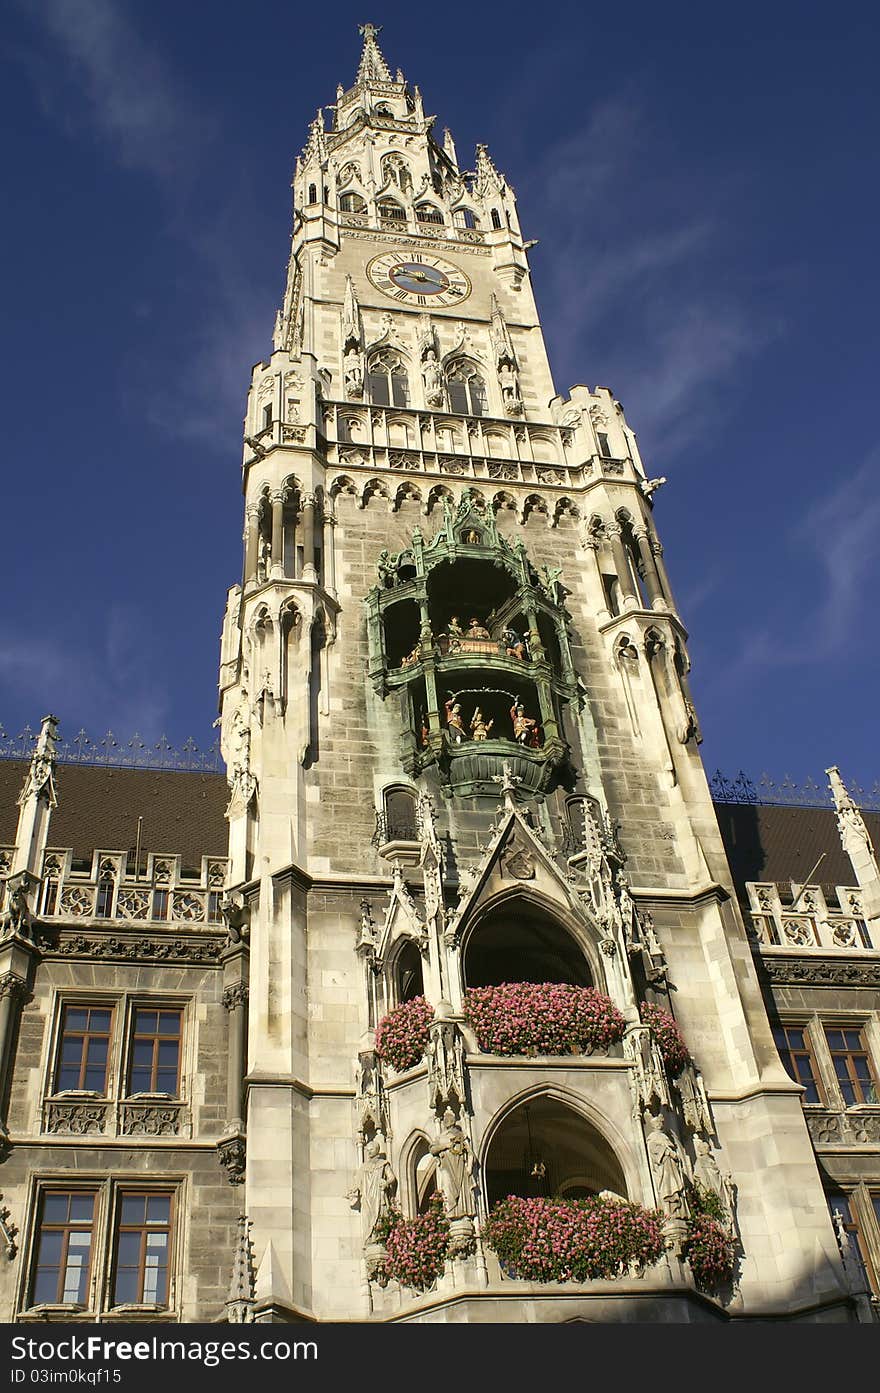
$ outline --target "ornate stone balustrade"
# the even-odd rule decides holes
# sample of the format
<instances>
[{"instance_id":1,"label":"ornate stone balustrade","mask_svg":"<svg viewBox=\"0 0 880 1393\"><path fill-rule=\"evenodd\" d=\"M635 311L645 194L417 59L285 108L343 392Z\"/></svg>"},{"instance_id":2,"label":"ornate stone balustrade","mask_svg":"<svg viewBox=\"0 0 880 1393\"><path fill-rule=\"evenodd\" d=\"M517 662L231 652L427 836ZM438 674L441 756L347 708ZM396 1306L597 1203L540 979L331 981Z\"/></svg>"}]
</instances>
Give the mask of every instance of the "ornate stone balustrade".
<instances>
[{"instance_id":1,"label":"ornate stone balustrade","mask_svg":"<svg viewBox=\"0 0 880 1393\"><path fill-rule=\"evenodd\" d=\"M880 1146L880 1106L872 1107L862 1105L857 1108L835 1112L822 1109L806 1108L805 1112L808 1129L815 1145L821 1149L829 1147Z\"/></svg>"},{"instance_id":2,"label":"ornate stone balustrade","mask_svg":"<svg viewBox=\"0 0 880 1393\"><path fill-rule=\"evenodd\" d=\"M829 905L821 886L781 887L772 883L751 883L747 884L753 931L758 947L832 951L844 953L880 952L880 943L874 942L864 916L861 893L858 887L835 887L837 905Z\"/></svg>"},{"instance_id":3,"label":"ornate stone balustrade","mask_svg":"<svg viewBox=\"0 0 880 1393\"><path fill-rule=\"evenodd\" d=\"M120 927L127 924L219 925L222 921L220 906L226 874L226 859L203 858L198 879L184 876L179 857L149 854L143 873L137 875L124 853L96 852L87 871L75 870L71 851L50 850L45 854L41 887L34 909L42 920L113 921Z\"/></svg>"}]
</instances>

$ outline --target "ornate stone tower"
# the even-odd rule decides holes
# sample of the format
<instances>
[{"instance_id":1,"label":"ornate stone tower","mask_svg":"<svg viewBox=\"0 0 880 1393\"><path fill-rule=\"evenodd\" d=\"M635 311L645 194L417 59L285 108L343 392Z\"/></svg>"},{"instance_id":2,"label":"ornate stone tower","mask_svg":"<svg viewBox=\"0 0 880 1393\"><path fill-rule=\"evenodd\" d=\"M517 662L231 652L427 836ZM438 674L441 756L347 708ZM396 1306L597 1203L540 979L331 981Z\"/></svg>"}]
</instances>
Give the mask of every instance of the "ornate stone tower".
<instances>
[{"instance_id":1,"label":"ornate stone tower","mask_svg":"<svg viewBox=\"0 0 880 1393\"><path fill-rule=\"evenodd\" d=\"M318 112L295 170L292 249L271 359L253 370L244 439L245 558L242 584L230 591L220 653L221 733L231 788L229 910L240 958L250 952L249 1021L242 1107L231 1084L227 1151L245 1170L258 1318L704 1319L724 1311L846 1314L847 1287L798 1096L775 1048L699 754L699 728L688 684L687 635L672 596L654 519L654 491L620 404L604 386L558 394L552 381L514 194L483 145L465 172L448 130L439 143L418 89L390 71L369 24L353 86L338 88L330 127ZM610 1280L557 1283L499 1260L486 1236L487 1214L508 1195L554 1203L606 1193L661 1213L666 1252L638 1278L625 1260ZM448 1252L433 1282L400 1280L388 1231L431 1210L433 1192ZM735 1271L700 1296L688 1255L701 1196L710 1190Z\"/></svg>"}]
</instances>

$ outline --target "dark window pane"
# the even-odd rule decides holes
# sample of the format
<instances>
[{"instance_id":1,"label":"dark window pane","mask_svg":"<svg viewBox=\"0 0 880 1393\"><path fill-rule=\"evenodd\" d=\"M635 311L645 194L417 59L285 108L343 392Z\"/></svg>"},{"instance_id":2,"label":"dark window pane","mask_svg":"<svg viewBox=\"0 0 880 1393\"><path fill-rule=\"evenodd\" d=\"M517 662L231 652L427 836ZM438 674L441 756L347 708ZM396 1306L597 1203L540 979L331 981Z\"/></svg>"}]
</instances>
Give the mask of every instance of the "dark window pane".
<instances>
[{"instance_id":1,"label":"dark window pane","mask_svg":"<svg viewBox=\"0 0 880 1393\"><path fill-rule=\"evenodd\" d=\"M132 1070L130 1084L130 1092L135 1093L150 1092L152 1081L152 1070L139 1067Z\"/></svg>"},{"instance_id":2,"label":"dark window pane","mask_svg":"<svg viewBox=\"0 0 880 1393\"><path fill-rule=\"evenodd\" d=\"M120 1232L118 1246L118 1256L119 1264L124 1267L138 1264L141 1247L142 1236L140 1230L132 1232L126 1231Z\"/></svg>"},{"instance_id":3,"label":"dark window pane","mask_svg":"<svg viewBox=\"0 0 880 1393\"><path fill-rule=\"evenodd\" d=\"M94 1196L90 1195L72 1195L70 1201L70 1216L71 1220L91 1220L93 1215L94 1205Z\"/></svg>"},{"instance_id":4,"label":"dark window pane","mask_svg":"<svg viewBox=\"0 0 880 1393\"><path fill-rule=\"evenodd\" d=\"M845 1038L846 1044L849 1049L859 1051L863 1049L860 1031L845 1031Z\"/></svg>"},{"instance_id":5,"label":"dark window pane","mask_svg":"<svg viewBox=\"0 0 880 1393\"><path fill-rule=\"evenodd\" d=\"M832 1050L842 1050L844 1046L843 1032L839 1030L832 1030L826 1029L826 1035L829 1044Z\"/></svg>"},{"instance_id":6,"label":"dark window pane","mask_svg":"<svg viewBox=\"0 0 880 1393\"><path fill-rule=\"evenodd\" d=\"M159 1018L159 1033L163 1035L175 1034L179 1034L181 1019L179 1012L162 1012Z\"/></svg>"},{"instance_id":7,"label":"dark window pane","mask_svg":"<svg viewBox=\"0 0 880 1393\"><path fill-rule=\"evenodd\" d=\"M178 1077L176 1068L172 1070L163 1069L157 1070L156 1091L164 1093L173 1094L177 1092Z\"/></svg>"},{"instance_id":8,"label":"dark window pane","mask_svg":"<svg viewBox=\"0 0 880 1393\"><path fill-rule=\"evenodd\" d=\"M99 1064L97 1065L91 1065L86 1068L83 1078L83 1088L87 1091L99 1093L103 1092L106 1084L106 1069L104 1065Z\"/></svg>"},{"instance_id":9,"label":"dark window pane","mask_svg":"<svg viewBox=\"0 0 880 1393\"><path fill-rule=\"evenodd\" d=\"M151 1065L153 1057L153 1040L136 1039L133 1044L132 1057L133 1063L139 1066Z\"/></svg>"},{"instance_id":10,"label":"dark window pane","mask_svg":"<svg viewBox=\"0 0 880 1393\"><path fill-rule=\"evenodd\" d=\"M69 1196L65 1193L55 1193L49 1192L44 1196L43 1207L43 1223L53 1223L66 1222L68 1215Z\"/></svg>"},{"instance_id":11,"label":"dark window pane","mask_svg":"<svg viewBox=\"0 0 880 1393\"><path fill-rule=\"evenodd\" d=\"M57 1299L58 1281L58 1268L46 1269L38 1268L33 1289L32 1304L55 1303Z\"/></svg>"},{"instance_id":12,"label":"dark window pane","mask_svg":"<svg viewBox=\"0 0 880 1393\"><path fill-rule=\"evenodd\" d=\"M468 414L468 406L466 388L463 382L452 381L448 383L450 408L453 412L461 414Z\"/></svg>"},{"instance_id":13,"label":"dark window pane","mask_svg":"<svg viewBox=\"0 0 880 1393\"><path fill-rule=\"evenodd\" d=\"M140 1009L135 1012L135 1029L137 1033L152 1034L156 1032L159 1014L157 1011L144 1010Z\"/></svg>"},{"instance_id":14,"label":"dark window pane","mask_svg":"<svg viewBox=\"0 0 880 1393\"><path fill-rule=\"evenodd\" d=\"M108 1051L108 1040L105 1038L93 1038L89 1040L87 1054L87 1061L90 1066L104 1065L106 1063Z\"/></svg>"},{"instance_id":15,"label":"dark window pane","mask_svg":"<svg viewBox=\"0 0 880 1393\"><path fill-rule=\"evenodd\" d=\"M72 1036L68 1035L63 1038L62 1042L61 1059L64 1064L68 1064L79 1063L82 1055L82 1046L83 1042L81 1036Z\"/></svg>"},{"instance_id":16,"label":"dark window pane","mask_svg":"<svg viewBox=\"0 0 880 1393\"><path fill-rule=\"evenodd\" d=\"M64 1234L60 1231L44 1231L41 1235L40 1239L38 1261L40 1266L57 1266L60 1262L63 1250Z\"/></svg>"},{"instance_id":17,"label":"dark window pane","mask_svg":"<svg viewBox=\"0 0 880 1393\"><path fill-rule=\"evenodd\" d=\"M391 379L392 385L393 404L404 408L407 404L407 385L406 378L398 374L394 374Z\"/></svg>"},{"instance_id":18,"label":"dark window pane","mask_svg":"<svg viewBox=\"0 0 880 1393\"><path fill-rule=\"evenodd\" d=\"M85 1009L73 1008L66 1008L64 1015L64 1024L66 1029L75 1030L81 1030L86 1028L88 1020L88 1013Z\"/></svg>"},{"instance_id":19,"label":"dark window pane","mask_svg":"<svg viewBox=\"0 0 880 1393\"><path fill-rule=\"evenodd\" d=\"M139 1294L138 1289L138 1269L122 1268L117 1270L114 1296L115 1304L124 1304L137 1303Z\"/></svg>"},{"instance_id":20,"label":"dark window pane","mask_svg":"<svg viewBox=\"0 0 880 1393\"><path fill-rule=\"evenodd\" d=\"M371 400L374 404L385 405L390 405L388 378L384 375L374 374L370 374L369 380L370 384L370 396Z\"/></svg>"},{"instance_id":21,"label":"dark window pane","mask_svg":"<svg viewBox=\"0 0 880 1393\"><path fill-rule=\"evenodd\" d=\"M90 1012L91 1018L91 1028L95 1033L103 1031L109 1032L111 1016L110 1010L94 1010Z\"/></svg>"}]
</instances>

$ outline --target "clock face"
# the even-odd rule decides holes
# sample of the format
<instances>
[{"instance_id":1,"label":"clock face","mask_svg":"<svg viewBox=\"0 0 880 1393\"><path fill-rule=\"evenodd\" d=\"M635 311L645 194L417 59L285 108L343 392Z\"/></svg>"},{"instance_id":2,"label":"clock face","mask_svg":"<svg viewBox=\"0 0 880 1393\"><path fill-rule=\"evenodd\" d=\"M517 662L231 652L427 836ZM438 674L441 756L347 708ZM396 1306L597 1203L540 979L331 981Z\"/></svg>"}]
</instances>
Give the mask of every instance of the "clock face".
<instances>
[{"instance_id":1,"label":"clock face","mask_svg":"<svg viewBox=\"0 0 880 1393\"><path fill-rule=\"evenodd\" d=\"M398 252L389 252L374 258L367 267L367 274L372 284L386 295L402 303L421 306L435 305L450 306L461 303L471 294L471 284L467 276L454 265L438 257L417 253L405 254Z\"/></svg>"}]
</instances>

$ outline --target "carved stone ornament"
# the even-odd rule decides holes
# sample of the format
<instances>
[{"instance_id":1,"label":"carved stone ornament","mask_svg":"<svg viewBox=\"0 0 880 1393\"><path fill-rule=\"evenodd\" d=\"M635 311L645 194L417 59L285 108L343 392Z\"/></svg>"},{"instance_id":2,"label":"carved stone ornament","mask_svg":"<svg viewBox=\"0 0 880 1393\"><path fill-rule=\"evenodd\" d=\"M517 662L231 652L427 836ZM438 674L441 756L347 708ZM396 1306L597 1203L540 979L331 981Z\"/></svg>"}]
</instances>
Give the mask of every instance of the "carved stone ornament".
<instances>
[{"instance_id":1,"label":"carved stone ornament","mask_svg":"<svg viewBox=\"0 0 880 1393\"><path fill-rule=\"evenodd\" d=\"M218 1160L226 1172L228 1182L233 1185L238 1185L244 1183L246 1170L246 1140L243 1134L237 1133L223 1138L217 1143Z\"/></svg>"},{"instance_id":2,"label":"carved stone ornament","mask_svg":"<svg viewBox=\"0 0 880 1393\"><path fill-rule=\"evenodd\" d=\"M515 842L502 854L501 861L503 873L521 881L534 879L536 872L534 858L524 846Z\"/></svg>"},{"instance_id":3,"label":"carved stone ornament","mask_svg":"<svg viewBox=\"0 0 880 1393\"><path fill-rule=\"evenodd\" d=\"M437 1160L437 1179L447 1217L451 1220L469 1218L475 1214L475 1203L473 1189L473 1175L474 1159L470 1144L452 1110L448 1108L444 1113L439 1136L431 1145L430 1150Z\"/></svg>"},{"instance_id":4,"label":"carved stone ornament","mask_svg":"<svg viewBox=\"0 0 880 1393\"><path fill-rule=\"evenodd\" d=\"M90 1099L49 1101L46 1105L44 1131L53 1134L66 1134L80 1136L105 1133L109 1102Z\"/></svg>"},{"instance_id":5,"label":"carved stone ornament","mask_svg":"<svg viewBox=\"0 0 880 1393\"><path fill-rule=\"evenodd\" d=\"M825 960L805 960L801 958L773 957L761 954L761 964L771 983L799 985L880 987L880 964L872 963L836 962Z\"/></svg>"},{"instance_id":6,"label":"carved stone ornament","mask_svg":"<svg viewBox=\"0 0 880 1393\"><path fill-rule=\"evenodd\" d=\"M176 1136L180 1134L184 1111L183 1105L175 1102L135 1101L127 1100L120 1105L119 1116L119 1130L121 1135L158 1137L167 1136Z\"/></svg>"},{"instance_id":7,"label":"carved stone ornament","mask_svg":"<svg viewBox=\"0 0 880 1393\"><path fill-rule=\"evenodd\" d=\"M249 988L247 983L240 981L227 986L223 991L222 1004L229 1011L243 1007L247 1004L249 997Z\"/></svg>"},{"instance_id":8,"label":"carved stone ornament","mask_svg":"<svg viewBox=\"0 0 880 1393\"><path fill-rule=\"evenodd\" d=\"M227 929L229 945L233 945L247 940L249 936L250 908L243 895L238 892L233 892L221 899L220 910Z\"/></svg>"},{"instance_id":9,"label":"carved stone ornament","mask_svg":"<svg viewBox=\"0 0 880 1393\"><path fill-rule=\"evenodd\" d=\"M431 1108L439 1115L448 1108L461 1108L465 1099L464 1064L464 1051L462 1037L457 1024L452 1020L442 1018L441 1009L446 1004L447 1011L451 1010L446 1003L441 1003L429 1028L429 1042L427 1055L429 1100Z\"/></svg>"},{"instance_id":10,"label":"carved stone ornament","mask_svg":"<svg viewBox=\"0 0 880 1393\"><path fill-rule=\"evenodd\" d=\"M374 1242L374 1232L379 1221L389 1213L397 1187L397 1178L388 1160L384 1139L378 1134L367 1144L355 1187L349 1192L348 1197L352 1206L360 1209L364 1244L366 1248Z\"/></svg>"},{"instance_id":11,"label":"carved stone ornament","mask_svg":"<svg viewBox=\"0 0 880 1393\"><path fill-rule=\"evenodd\" d=\"M390 1125L386 1090L380 1061L374 1051L369 1050L359 1053L356 1068L356 1094L355 1101L358 1138L362 1147L368 1139L376 1134L386 1137L390 1135Z\"/></svg>"},{"instance_id":12,"label":"carved stone ornament","mask_svg":"<svg viewBox=\"0 0 880 1393\"><path fill-rule=\"evenodd\" d=\"M667 1218L677 1224L686 1222L690 1214L690 1207L687 1199L688 1167L687 1161L678 1139L665 1129L662 1115L645 1116L646 1145L653 1174L658 1202Z\"/></svg>"},{"instance_id":13,"label":"carved stone ornament","mask_svg":"<svg viewBox=\"0 0 880 1393\"><path fill-rule=\"evenodd\" d=\"M638 1118L644 1109L654 1106L670 1106L670 1097L665 1068L651 1028L641 1023L628 1027L623 1040L624 1056L633 1066L629 1076L633 1102L633 1117Z\"/></svg>"},{"instance_id":14,"label":"carved stone ornament","mask_svg":"<svg viewBox=\"0 0 880 1393\"><path fill-rule=\"evenodd\" d=\"M25 871L9 878L6 882L7 897L5 906L0 916L0 937L17 937L30 942L33 938L33 918L28 901L28 897L32 882L37 883L29 872Z\"/></svg>"},{"instance_id":15,"label":"carved stone ornament","mask_svg":"<svg viewBox=\"0 0 880 1393\"><path fill-rule=\"evenodd\" d=\"M12 1261L16 1256L18 1249L15 1241L19 1231L17 1226L11 1221L11 1212L6 1205L1 1205L0 1210L0 1232L4 1245L4 1252L7 1260Z\"/></svg>"},{"instance_id":16,"label":"carved stone ornament","mask_svg":"<svg viewBox=\"0 0 880 1393\"><path fill-rule=\"evenodd\" d=\"M711 1136L714 1130L714 1125L702 1077L690 1061L675 1079L675 1084L680 1097L682 1114L687 1125L695 1132L701 1132Z\"/></svg>"},{"instance_id":17,"label":"carved stone ornament","mask_svg":"<svg viewBox=\"0 0 880 1393\"><path fill-rule=\"evenodd\" d=\"M99 960L181 963L201 965L219 964L222 948L221 940L215 938L204 940L177 938L122 938L115 935L88 937L78 934L56 936L52 942L43 941L40 948L50 957L66 957Z\"/></svg>"}]
</instances>

